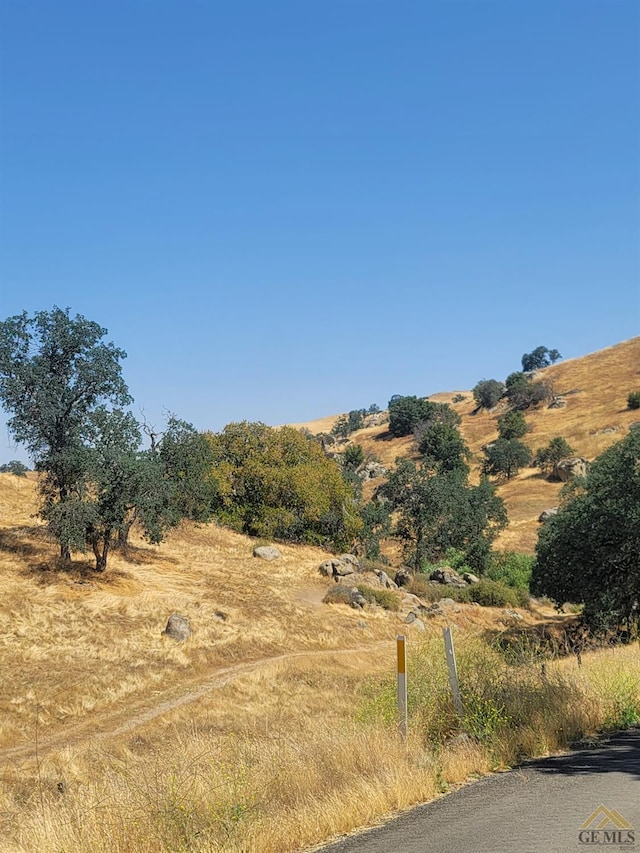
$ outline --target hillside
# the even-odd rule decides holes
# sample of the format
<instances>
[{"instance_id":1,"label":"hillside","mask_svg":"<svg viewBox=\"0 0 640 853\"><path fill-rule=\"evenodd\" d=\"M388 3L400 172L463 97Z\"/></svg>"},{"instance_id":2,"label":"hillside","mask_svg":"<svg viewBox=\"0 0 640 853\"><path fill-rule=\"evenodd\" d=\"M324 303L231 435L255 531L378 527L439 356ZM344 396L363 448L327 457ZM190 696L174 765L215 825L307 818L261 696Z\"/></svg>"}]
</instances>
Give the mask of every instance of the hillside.
<instances>
[{"instance_id":1,"label":"hillside","mask_svg":"<svg viewBox=\"0 0 640 853\"><path fill-rule=\"evenodd\" d=\"M532 755L564 749L572 738L598 730L614 718L621 668L637 667L637 649L586 652L579 668L575 656L548 662L552 680L541 680L535 644L539 639L557 654L567 650L567 632L576 618L534 601L530 610L459 604L446 597L424 622L409 619L402 591L388 593L401 601L400 610L321 603L332 582L317 571L328 554L316 546L280 545L281 557L271 563L252 556L258 541L216 525L182 524L162 546L151 546L134 536L128 555L114 553L104 575L93 572L93 561L75 553L71 567L59 565L56 546L37 521L34 475L22 478L0 473L0 617L5 628L0 637L0 849L22 853L107 850L155 853L179 850L271 853L297 851L417 802L432 799L452 787ZM532 437L542 444L562 426L562 434L591 457L625 431L635 414L625 411L626 394L638 381L626 362L638 358L640 340L552 368L562 390L573 390L565 409L531 413ZM510 684L525 682L528 709L535 695L538 709L521 731L515 723L486 743L454 736L459 729L451 708L442 636L444 626L454 627L461 675L472 680L491 666L501 703ZM426 711L411 722L415 728L406 744L396 738L394 666L397 633L406 634L411 654L410 676L433 711L433 731ZM512 511L522 510L506 535L523 537L540 504L549 505L558 488L527 472L503 489ZM527 671L517 668L518 681L499 659L495 640L523 632L534 656ZM473 415L470 399L458 404L465 434L475 451L493 435L496 413ZM353 436L388 464L401 452L410 452L410 439L390 441L382 424ZM174 611L188 617L194 633L179 645L161 632ZM515 721L523 699L516 689L513 700ZM428 676L416 676L420 659ZM531 499L533 483L541 494Z\"/></svg>"},{"instance_id":2,"label":"hillside","mask_svg":"<svg viewBox=\"0 0 640 853\"><path fill-rule=\"evenodd\" d=\"M524 415L531 431L522 439L534 452L558 435L564 437L579 456L592 460L612 444L624 436L633 422L640 420L640 412L627 409L627 394L640 388L640 336L582 357L563 361L537 372L537 377L552 382L555 397L562 397L565 405L560 408L539 407L527 410ZM556 504L561 484L550 481L536 468L528 468L498 489L506 504L509 516L509 525L496 542L496 548L533 552L539 527L538 518L543 510ZM501 403L492 411L477 412L471 389L432 394L427 399L451 404L462 418L461 431L473 454L473 470L477 477L482 457L481 447L497 437L496 420L505 410ZM349 442L362 445L365 453L373 455L385 466L392 466L398 456L415 456L412 437L393 438L384 424L354 432ZM312 433L328 432L339 414L295 426L308 428ZM367 488L370 494L379 481L368 481ZM452 402L460 395L466 398L461 402ZM421 397L421 388L412 392Z\"/></svg>"}]
</instances>

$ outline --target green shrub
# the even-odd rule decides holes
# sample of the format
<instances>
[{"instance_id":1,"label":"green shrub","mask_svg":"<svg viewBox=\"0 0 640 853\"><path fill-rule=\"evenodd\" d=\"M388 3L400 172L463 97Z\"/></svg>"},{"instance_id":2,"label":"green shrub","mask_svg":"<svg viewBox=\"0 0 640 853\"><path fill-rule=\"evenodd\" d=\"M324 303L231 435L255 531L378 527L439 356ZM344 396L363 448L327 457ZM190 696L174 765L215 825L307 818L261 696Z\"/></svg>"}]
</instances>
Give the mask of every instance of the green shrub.
<instances>
[{"instance_id":1,"label":"green shrub","mask_svg":"<svg viewBox=\"0 0 640 853\"><path fill-rule=\"evenodd\" d=\"M328 604L344 604L350 606L352 602L351 593L351 589L345 586L339 584L331 587L327 592L323 600L323 603Z\"/></svg>"},{"instance_id":2,"label":"green shrub","mask_svg":"<svg viewBox=\"0 0 640 853\"><path fill-rule=\"evenodd\" d=\"M511 588L524 590L528 593L533 564L535 559L533 555L506 551L504 552L497 552L492 555L491 563L486 574L489 579L500 582Z\"/></svg>"},{"instance_id":3,"label":"green shrub","mask_svg":"<svg viewBox=\"0 0 640 853\"><path fill-rule=\"evenodd\" d=\"M627 407L632 410L640 409L640 390L629 393L627 400Z\"/></svg>"},{"instance_id":4,"label":"green shrub","mask_svg":"<svg viewBox=\"0 0 640 853\"><path fill-rule=\"evenodd\" d=\"M370 587L364 584L359 584L357 587L361 595L365 598L368 603L377 605L389 611L397 612L400 608L400 603L398 597L393 591L385 589L378 589Z\"/></svg>"},{"instance_id":5,"label":"green shrub","mask_svg":"<svg viewBox=\"0 0 640 853\"><path fill-rule=\"evenodd\" d=\"M482 579L479 583L471 585L469 589L471 600L476 602L483 606L504 607L510 606L515 607L520 606L519 599L517 591L501 582L488 579Z\"/></svg>"},{"instance_id":6,"label":"green shrub","mask_svg":"<svg viewBox=\"0 0 640 853\"><path fill-rule=\"evenodd\" d=\"M505 391L505 384L494 379L482 379L477 383L472 392L475 401L479 407L489 409L494 407L502 397Z\"/></svg>"},{"instance_id":7,"label":"green shrub","mask_svg":"<svg viewBox=\"0 0 640 853\"><path fill-rule=\"evenodd\" d=\"M413 576L412 582L406 589L411 593L426 601L435 602L443 598L450 598L457 602L466 603L471 603L470 587L461 588L444 585L436 582L430 581L426 575L420 573Z\"/></svg>"}]
</instances>

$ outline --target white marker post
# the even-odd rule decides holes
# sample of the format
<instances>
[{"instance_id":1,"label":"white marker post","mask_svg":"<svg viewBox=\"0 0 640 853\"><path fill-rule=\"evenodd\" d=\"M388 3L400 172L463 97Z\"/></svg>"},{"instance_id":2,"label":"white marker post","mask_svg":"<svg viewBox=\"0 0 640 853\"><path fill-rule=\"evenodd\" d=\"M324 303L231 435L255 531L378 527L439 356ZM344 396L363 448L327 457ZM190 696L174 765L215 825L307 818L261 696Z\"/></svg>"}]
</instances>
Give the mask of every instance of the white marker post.
<instances>
[{"instance_id":1,"label":"white marker post","mask_svg":"<svg viewBox=\"0 0 640 853\"><path fill-rule=\"evenodd\" d=\"M407 703L407 686L406 663L406 639L404 635L397 635L397 688L399 729L401 738L404 742L407 736L408 728Z\"/></svg>"},{"instance_id":2,"label":"white marker post","mask_svg":"<svg viewBox=\"0 0 640 853\"><path fill-rule=\"evenodd\" d=\"M453 639L451 631L451 626L443 629L444 642L449 674L449 678L454 704L456 711L459 716L463 716L463 706L459 686Z\"/></svg>"}]
</instances>

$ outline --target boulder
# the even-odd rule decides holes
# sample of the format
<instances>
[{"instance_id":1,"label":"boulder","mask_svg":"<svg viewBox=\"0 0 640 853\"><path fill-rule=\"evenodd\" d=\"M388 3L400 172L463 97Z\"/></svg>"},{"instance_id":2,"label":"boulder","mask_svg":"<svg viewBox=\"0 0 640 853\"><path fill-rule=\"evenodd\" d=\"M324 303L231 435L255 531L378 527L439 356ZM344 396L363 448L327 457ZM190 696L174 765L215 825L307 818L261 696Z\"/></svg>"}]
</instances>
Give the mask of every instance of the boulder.
<instances>
[{"instance_id":1,"label":"boulder","mask_svg":"<svg viewBox=\"0 0 640 853\"><path fill-rule=\"evenodd\" d=\"M395 584L399 587L408 586L411 582L412 578L412 574L410 570L406 568L402 567L396 572L395 577Z\"/></svg>"},{"instance_id":2,"label":"boulder","mask_svg":"<svg viewBox=\"0 0 640 853\"><path fill-rule=\"evenodd\" d=\"M402 609L409 610L422 607L422 603L418 597L410 593L404 593L401 600Z\"/></svg>"},{"instance_id":3,"label":"boulder","mask_svg":"<svg viewBox=\"0 0 640 853\"><path fill-rule=\"evenodd\" d=\"M459 573L448 567L441 567L431 572L429 579L442 584L461 588L467 585L465 581Z\"/></svg>"},{"instance_id":4,"label":"boulder","mask_svg":"<svg viewBox=\"0 0 640 853\"><path fill-rule=\"evenodd\" d=\"M461 575L463 579L468 585L479 583L480 579L473 573L466 572Z\"/></svg>"},{"instance_id":5,"label":"boulder","mask_svg":"<svg viewBox=\"0 0 640 853\"><path fill-rule=\"evenodd\" d=\"M358 476L363 480L380 478L387 476L387 470L380 462L371 461L366 463L358 469Z\"/></svg>"},{"instance_id":6,"label":"boulder","mask_svg":"<svg viewBox=\"0 0 640 853\"><path fill-rule=\"evenodd\" d=\"M359 570L359 560L354 554L344 554L325 561L319 566L319 572L324 576L332 578L337 581L355 573Z\"/></svg>"},{"instance_id":7,"label":"boulder","mask_svg":"<svg viewBox=\"0 0 640 853\"><path fill-rule=\"evenodd\" d=\"M566 406L566 402L563 397L558 397L554 398L548 406L549 409L558 409L562 408Z\"/></svg>"},{"instance_id":8,"label":"boulder","mask_svg":"<svg viewBox=\"0 0 640 853\"><path fill-rule=\"evenodd\" d=\"M514 620L522 620L523 616L516 611L511 609L503 609L502 614L507 617Z\"/></svg>"},{"instance_id":9,"label":"boulder","mask_svg":"<svg viewBox=\"0 0 640 853\"><path fill-rule=\"evenodd\" d=\"M564 483L577 476L586 476L588 461L582 457L571 457L559 461L554 467L554 475Z\"/></svg>"},{"instance_id":10,"label":"boulder","mask_svg":"<svg viewBox=\"0 0 640 853\"><path fill-rule=\"evenodd\" d=\"M382 412L370 414L365 416L363 422L365 428L368 428L380 425L387 422L389 418L388 413L389 412L383 411Z\"/></svg>"},{"instance_id":11,"label":"boulder","mask_svg":"<svg viewBox=\"0 0 640 853\"><path fill-rule=\"evenodd\" d=\"M319 573L324 576L333 578L333 564L331 560L325 560L319 567Z\"/></svg>"},{"instance_id":12,"label":"boulder","mask_svg":"<svg viewBox=\"0 0 640 853\"><path fill-rule=\"evenodd\" d=\"M422 608L421 612L424 617L431 618L439 616L446 616L445 612L441 606L437 603L435 603L430 606L426 608Z\"/></svg>"},{"instance_id":13,"label":"boulder","mask_svg":"<svg viewBox=\"0 0 640 853\"><path fill-rule=\"evenodd\" d=\"M350 592L351 606L355 608L363 609L367 603L365 598L360 592L357 587L353 587Z\"/></svg>"},{"instance_id":14,"label":"boulder","mask_svg":"<svg viewBox=\"0 0 640 853\"><path fill-rule=\"evenodd\" d=\"M379 569L376 573L379 580L382 586L387 589L397 589L397 584L389 577L385 571Z\"/></svg>"},{"instance_id":15,"label":"boulder","mask_svg":"<svg viewBox=\"0 0 640 853\"><path fill-rule=\"evenodd\" d=\"M253 556L256 557L267 560L272 560L282 557L281 553L276 547L272 546L259 546L255 548L254 547Z\"/></svg>"},{"instance_id":16,"label":"boulder","mask_svg":"<svg viewBox=\"0 0 640 853\"><path fill-rule=\"evenodd\" d=\"M558 506L554 507L551 507L544 510L540 515L538 519L539 523L544 523L552 517L557 514L559 510Z\"/></svg>"},{"instance_id":17,"label":"boulder","mask_svg":"<svg viewBox=\"0 0 640 853\"><path fill-rule=\"evenodd\" d=\"M166 626L162 634L167 636L179 642L182 642L188 639L191 634L191 627L188 619L178 614L174 613L169 618Z\"/></svg>"}]
</instances>

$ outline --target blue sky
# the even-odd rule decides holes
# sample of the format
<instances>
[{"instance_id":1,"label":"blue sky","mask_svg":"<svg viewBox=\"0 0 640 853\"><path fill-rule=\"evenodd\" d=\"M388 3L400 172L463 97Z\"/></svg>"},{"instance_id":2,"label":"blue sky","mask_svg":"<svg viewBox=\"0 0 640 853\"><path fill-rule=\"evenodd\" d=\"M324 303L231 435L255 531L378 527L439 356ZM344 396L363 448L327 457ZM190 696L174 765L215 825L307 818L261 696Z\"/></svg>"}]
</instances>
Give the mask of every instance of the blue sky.
<instances>
[{"instance_id":1,"label":"blue sky","mask_svg":"<svg viewBox=\"0 0 640 853\"><path fill-rule=\"evenodd\" d=\"M575 357L637 335L640 316L640 4L635 0L272 0L259 2L0 0L0 318L59 305L101 323L128 354L123 371L139 410L158 425L167 409L207 430L244 418L278 425L387 402L391 394L426 394L472 387L480 377L502 378L519 367L521 354L541 344ZM0 461L17 456L1 422Z\"/></svg>"}]
</instances>

